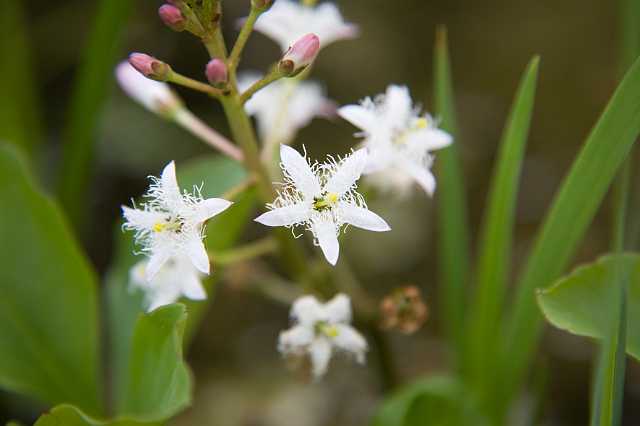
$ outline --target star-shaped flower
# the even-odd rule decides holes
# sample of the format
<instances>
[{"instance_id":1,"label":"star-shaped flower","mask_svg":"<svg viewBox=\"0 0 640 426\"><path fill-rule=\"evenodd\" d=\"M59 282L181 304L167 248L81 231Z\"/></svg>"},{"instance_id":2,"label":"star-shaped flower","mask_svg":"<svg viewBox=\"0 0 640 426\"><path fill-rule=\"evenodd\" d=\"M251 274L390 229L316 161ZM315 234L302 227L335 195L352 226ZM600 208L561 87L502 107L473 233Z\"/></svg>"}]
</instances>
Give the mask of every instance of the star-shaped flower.
<instances>
[{"instance_id":1,"label":"star-shaped flower","mask_svg":"<svg viewBox=\"0 0 640 426\"><path fill-rule=\"evenodd\" d=\"M351 306L349 297L343 294L338 294L332 300L325 304L320 303L314 296L304 296L295 301L291 310L291 317L294 322L293 327L279 335L279 351L286 355L301 355L308 354L311 358L313 375L317 379L326 373L332 353L337 349L354 355L357 362L364 363L367 349L367 342L359 332L349 325L351 321Z\"/></svg>"},{"instance_id":2,"label":"star-shaped flower","mask_svg":"<svg viewBox=\"0 0 640 426\"><path fill-rule=\"evenodd\" d=\"M245 105L246 112L256 118L260 137L265 144L289 143L293 140L297 131L306 126L316 117L328 117L335 113L336 107L335 103L327 98L323 87L318 82L304 81L300 82L287 79L277 81L260 90L249 99ZM238 84L241 90L245 90L260 79L260 75L247 73L240 76Z\"/></svg>"},{"instance_id":3,"label":"star-shaped flower","mask_svg":"<svg viewBox=\"0 0 640 426\"><path fill-rule=\"evenodd\" d=\"M135 289L141 289L145 294L145 304L149 312L161 306L167 305L176 302L182 296L192 300L204 300L207 296L201 281L202 274L196 269L190 260L185 256L177 256L167 260L151 281L147 281L146 272L149 261L145 260L139 262L130 270L130 288Z\"/></svg>"},{"instance_id":4,"label":"star-shaped flower","mask_svg":"<svg viewBox=\"0 0 640 426\"><path fill-rule=\"evenodd\" d=\"M334 265L338 262L339 250L338 236L343 225L348 224L364 229L378 232L389 231L390 227L382 218L368 210L364 199L356 190L356 184L367 162L367 151L362 149L338 161L331 158L324 164L315 163L310 165L304 157L291 147L281 145L280 155L282 169L286 180L275 201L267 206L271 209L254 220L267 226L281 226L292 227L298 225L304 225L314 235L314 244L319 245L328 262Z\"/></svg>"},{"instance_id":5,"label":"star-shaped flower","mask_svg":"<svg viewBox=\"0 0 640 426\"><path fill-rule=\"evenodd\" d=\"M172 160L164 169L160 178L151 177L152 183L144 197L148 200L139 208L122 207L126 221L123 228L136 231L136 241L150 258L145 273L147 281L151 281L169 259L186 256L197 270L205 274L209 274L210 266L208 255L202 240L205 221L227 209L232 203L226 200L215 198L203 199L198 188L194 186L194 193L180 192L176 177L175 164Z\"/></svg>"},{"instance_id":6,"label":"star-shaped flower","mask_svg":"<svg viewBox=\"0 0 640 426\"><path fill-rule=\"evenodd\" d=\"M409 92L406 87L392 85L387 88L386 94L378 96L373 100L367 98L358 105L348 105L339 109L338 114L362 130L361 135L365 137L364 144L371 153L364 174L372 174L372 181L383 189L389 189L402 193L407 192L414 180L431 196L435 190L436 181L430 170L433 162L432 151L446 147L452 143L452 137L447 133L437 128L436 122L427 114L421 115L418 109L413 107Z\"/></svg>"},{"instance_id":7,"label":"star-shaped flower","mask_svg":"<svg viewBox=\"0 0 640 426\"><path fill-rule=\"evenodd\" d=\"M277 0L270 10L260 16L255 25L255 29L269 37L279 44L283 52L287 51L290 46L306 34L313 33L318 35L322 48L337 40L355 38L359 32L356 25L345 22L338 8L332 3L323 3L314 7L306 6L297 1L285 0Z\"/></svg>"}]
</instances>

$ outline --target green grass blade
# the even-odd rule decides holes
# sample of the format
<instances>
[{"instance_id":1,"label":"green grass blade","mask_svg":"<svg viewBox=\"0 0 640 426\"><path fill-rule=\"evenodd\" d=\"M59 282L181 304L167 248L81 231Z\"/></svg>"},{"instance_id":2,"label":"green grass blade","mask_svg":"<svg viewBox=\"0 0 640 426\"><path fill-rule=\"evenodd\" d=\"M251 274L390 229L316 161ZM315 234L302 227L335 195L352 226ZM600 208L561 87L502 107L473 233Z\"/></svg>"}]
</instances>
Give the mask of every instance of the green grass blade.
<instances>
[{"instance_id":1,"label":"green grass blade","mask_svg":"<svg viewBox=\"0 0 640 426\"><path fill-rule=\"evenodd\" d=\"M126 22L135 3L130 0L103 0L99 3L94 26L88 40L77 76L76 85L71 103L69 116L64 135L63 158L59 184L59 194L61 201L71 220L77 226L82 226L82 212L87 204L85 200L85 194L92 175L92 161L95 142L95 132L100 112L112 81L113 68L120 51L121 38Z\"/></svg>"},{"instance_id":2,"label":"green grass blade","mask_svg":"<svg viewBox=\"0 0 640 426\"><path fill-rule=\"evenodd\" d=\"M0 68L2 75L0 84L0 140L9 142L18 146L27 154L33 158L35 151L41 140L40 113L32 67L30 43L26 29L28 28L24 14L24 0L4 0L0 17Z\"/></svg>"},{"instance_id":3,"label":"green grass blade","mask_svg":"<svg viewBox=\"0 0 640 426\"><path fill-rule=\"evenodd\" d=\"M480 389L488 381L493 373L487 366L492 363L492 353L497 337L495 330L500 326L501 314L507 288L507 280L509 271L518 184L533 111L539 62L539 57L534 57L530 62L522 77L503 135L489 195L481 235L477 271L477 291L468 324L469 345L466 354L472 375Z\"/></svg>"},{"instance_id":4,"label":"green grass blade","mask_svg":"<svg viewBox=\"0 0 640 426\"><path fill-rule=\"evenodd\" d=\"M455 144L438 152L438 213L439 281L443 294L442 314L448 337L459 355L462 351L464 332L464 314L466 298L465 283L468 277L469 265L469 232L465 194L459 150L459 142L456 138ZM434 69L434 95L436 116L441 120L441 127L452 134L455 138L457 134L454 99L446 32L445 28L440 28L436 34Z\"/></svg>"},{"instance_id":5,"label":"green grass blade","mask_svg":"<svg viewBox=\"0 0 640 426\"><path fill-rule=\"evenodd\" d=\"M636 61L616 91L600 119L591 133L562 185L543 225L519 281L517 296L506 322L504 340L500 351L503 383L494 397L499 411L503 413L521 382L531 359L541 328L541 316L535 305L534 289L546 286L563 272L592 219L618 169L628 154L640 131L640 62Z\"/></svg>"}]
</instances>

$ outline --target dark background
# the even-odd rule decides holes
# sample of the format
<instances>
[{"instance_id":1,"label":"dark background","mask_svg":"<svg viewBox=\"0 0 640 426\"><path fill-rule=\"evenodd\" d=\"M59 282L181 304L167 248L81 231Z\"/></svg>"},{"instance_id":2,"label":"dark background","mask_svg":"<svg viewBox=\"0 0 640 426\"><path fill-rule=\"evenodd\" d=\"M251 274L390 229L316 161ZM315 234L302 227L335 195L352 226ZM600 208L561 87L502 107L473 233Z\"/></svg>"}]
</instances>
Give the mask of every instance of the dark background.
<instances>
[{"instance_id":1,"label":"dark background","mask_svg":"<svg viewBox=\"0 0 640 426\"><path fill-rule=\"evenodd\" d=\"M346 0L337 2L348 19L362 26L360 39L336 43L321 52L312 77L324 82L330 96L343 105L383 91L389 83L405 84L426 107L431 106L432 48L436 26L444 23L448 28L461 134L457 141L462 151L472 227L477 234L499 138L520 75L533 54L542 58L535 111L520 188L514 256L515 273L565 172L608 99L620 76L617 2L610 0L448 0ZM277 334L287 324L287 308L222 285L189 355L197 383L195 405L174 424L265 426L363 425L380 397L376 379L369 370L338 361L322 384L304 385L288 372L275 349ZM405 378L446 368L448 356L438 320L433 217L434 201L420 194L401 202L376 201L371 207L396 224L393 235L386 235L372 244L356 231L345 238L346 250L368 288L377 296L398 285L413 283L423 288L432 314L424 329L412 337L390 336L399 374ZM110 264L113 229L122 203L144 191L146 175L155 174L170 159L182 160L207 152L207 147L170 123L158 119L125 97L115 85L100 121L98 157L88 207L92 211L91 238L83 238L101 272ZM92 1L30 1L26 1L37 69L38 89L44 108L47 131L47 166L52 176L59 165L61 129L65 119L75 71L96 6ZM587 424L590 366L593 349L589 341L548 329L532 377L534 382L546 382L544 403L537 415L543 425L582 425ZM187 34L176 34L164 27L155 14L161 1L136 1L136 14L128 26L122 57L132 51L146 52L166 61L180 72L200 79L208 56L197 40ZM313 156L346 152L354 142L353 128L344 122L315 120L298 138ZM581 246L576 262L591 260L607 249L609 230L608 212L604 208ZM241 68L263 70L280 56L277 45L258 33L250 41ZM629 362L624 424L640 424L640 370L635 362ZM220 108L204 96L179 90L193 110L221 132L228 133ZM227 41L235 38L236 19L247 13L249 0L225 0L225 30ZM537 410L527 396L517 403L513 424L529 424L521 420ZM7 415L30 416L30 407L4 409ZM5 395L3 405L8 407L13 397Z\"/></svg>"}]
</instances>

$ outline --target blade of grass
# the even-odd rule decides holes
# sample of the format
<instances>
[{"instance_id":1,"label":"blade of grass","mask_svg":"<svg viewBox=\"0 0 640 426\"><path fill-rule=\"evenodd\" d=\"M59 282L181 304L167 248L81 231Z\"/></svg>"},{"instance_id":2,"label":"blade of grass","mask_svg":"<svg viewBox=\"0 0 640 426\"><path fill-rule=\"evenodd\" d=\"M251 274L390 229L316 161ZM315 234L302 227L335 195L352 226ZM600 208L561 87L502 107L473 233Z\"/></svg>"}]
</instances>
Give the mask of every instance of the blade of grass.
<instances>
[{"instance_id":1,"label":"blade of grass","mask_svg":"<svg viewBox=\"0 0 640 426\"><path fill-rule=\"evenodd\" d=\"M497 337L495 330L499 327L507 286L519 179L533 111L539 62L539 57L534 57L528 65L524 73L503 133L484 218L478 254L477 277L477 289L468 323L468 338L469 345L465 354L473 379L480 389L488 383L493 372L485 366L491 362L492 353Z\"/></svg>"},{"instance_id":2,"label":"blade of grass","mask_svg":"<svg viewBox=\"0 0 640 426\"><path fill-rule=\"evenodd\" d=\"M41 133L40 110L37 95L37 90L33 74L30 46L24 9L24 0L4 0L0 17L0 68L2 75L0 84L0 139L14 144L22 148L25 153L33 159L37 148L42 139Z\"/></svg>"},{"instance_id":3,"label":"blade of grass","mask_svg":"<svg viewBox=\"0 0 640 426\"><path fill-rule=\"evenodd\" d=\"M76 83L64 134L63 157L58 186L60 199L73 224L81 229L83 219L82 212L87 204L85 198L87 188L91 178L92 162L95 143L95 131L103 104L112 80L113 67L120 52L121 39L126 23L135 3L130 0L101 0L98 6L95 22L84 51L84 55L77 74Z\"/></svg>"},{"instance_id":4,"label":"blade of grass","mask_svg":"<svg viewBox=\"0 0 640 426\"><path fill-rule=\"evenodd\" d=\"M465 286L469 269L469 231L465 195L458 139L451 146L439 151L437 172L439 185L438 196L438 211L439 281L443 295L442 315L448 337L459 359L462 350L464 335L464 314L466 297ZM457 133L453 89L446 29L442 27L436 32L434 67L434 83L435 113L441 121L441 127L456 137Z\"/></svg>"},{"instance_id":5,"label":"blade of grass","mask_svg":"<svg viewBox=\"0 0 640 426\"><path fill-rule=\"evenodd\" d=\"M534 292L536 288L545 286L558 277L565 268L592 219L618 169L628 154L640 131L640 61L636 61L619 86L601 117L589 136L557 195L534 245L518 284L517 296L505 323L503 343L499 349L501 386L494 386L495 414L499 417L503 415L522 381L525 371L531 360L541 329L541 316L536 307Z\"/></svg>"}]
</instances>

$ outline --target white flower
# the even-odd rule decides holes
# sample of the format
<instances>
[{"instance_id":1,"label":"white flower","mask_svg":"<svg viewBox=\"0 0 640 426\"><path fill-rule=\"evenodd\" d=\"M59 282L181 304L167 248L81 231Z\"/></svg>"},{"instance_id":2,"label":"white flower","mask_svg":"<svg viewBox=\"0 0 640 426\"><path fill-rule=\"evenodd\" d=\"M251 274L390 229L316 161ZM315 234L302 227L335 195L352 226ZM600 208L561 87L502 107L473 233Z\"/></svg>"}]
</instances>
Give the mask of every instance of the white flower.
<instances>
[{"instance_id":1,"label":"white flower","mask_svg":"<svg viewBox=\"0 0 640 426\"><path fill-rule=\"evenodd\" d=\"M143 290L145 294L145 303L149 312L161 306L176 302L182 296L192 300L204 300L207 296L201 281L202 274L195 268L190 260L184 256L177 256L168 260L160 269L152 280L148 281L146 277L146 272L149 261L145 260L137 263L130 271L130 288Z\"/></svg>"},{"instance_id":2,"label":"white flower","mask_svg":"<svg viewBox=\"0 0 640 426\"><path fill-rule=\"evenodd\" d=\"M168 84L152 80L144 76L138 71L128 62L124 61L117 66L115 71L117 80L120 86L126 94L152 112L159 114L171 114L176 110L182 108L182 103L175 93L171 89Z\"/></svg>"},{"instance_id":3,"label":"white flower","mask_svg":"<svg viewBox=\"0 0 640 426\"><path fill-rule=\"evenodd\" d=\"M407 191L414 180L431 196L435 190L436 181L430 170L433 160L432 151L449 146L452 142L452 137L447 133L437 128L436 123L428 114L420 115L419 110L413 107L411 98L406 87L392 85L387 88L386 94L378 96L374 101L367 97L360 105L347 105L338 110L339 115L362 130L362 134L365 138L364 143L370 153L369 162L363 173L368 174L376 173L372 181L385 189L392 189L401 193Z\"/></svg>"},{"instance_id":4,"label":"white flower","mask_svg":"<svg viewBox=\"0 0 640 426\"><path fill-rule=\"evenodd\" d=\"M142 251L148 254L150 258L146 268L146 280L151 281L169 259L185 256L190 260L194 267L203 273L208 274L210 270L209 257L202 241L205 221L227 209L232 203L220 198L203 199L198 188L194 187L194 194L180 191L176 177L175 164L172 160L164 169L160 178L151 177L152 183L145 197L148 201L142 205L142 209L122 207L125 220L124 229L136 231L136 242L142 246Z\"/></svg>"},{"instance_id":5,"label":"white flower","mask_svg":"<svg viewBox=\"0 0 640 426\"><path fill-rule=\"evenodd\" d=\"M345 22L338 8L332 3L323 3L314 7L305 6L299 2L290 0L277 0L270 10L260 16L255 25L255 29L269 37L279 44L283 52L287 51L290 46L297 40L309 33L313 33L319 36L321 47L324 47L337 40L355 38L359 32L356 25Z\"/></svg>"},{"instance_id":6,"label":"white flower","mask_svg":"<svg viewBox=\"0 0 640 426\"><path fill-rule=\"evenodd\" d=\"M291 310L291 317L294 322L293 327L279 335L279 351L286 355L290 354L297 355L309 354L312 364L313 373L316 378L323 376L326 372L333 351L337 349L353 354L359 363L364 363L367 349L367 342L359 332L349 325L351 321L351 307L349 297L343 294L338 294L332 300L325 304L320 303L314 296L304 296L295 301Z\"/></svg>"},{"instance_id":7,"label":"white flower","mask_svg":"<svg viewBox=\"0 0 640 426\"><path fill-rule=\"evenodd\" d=\"M245 104L245 108L248 114L255 116L260 136L264 143L276 144L281 143L287 143L294 139L296 132L310 123L314 117L327 117L335 112L335 103L326 97L324 89L319 83L306 81L299 82L288 79L283 79L270 84L253 95ZM262 77L257 74L251 74L247 73L240 76L238 84L241 90L245 90Z\"/></svg>"},{"instance_id":8,"label":"white flower","mask_svg":"<svg viewBox=\"0 0 640 426\"><path fill-rule=\"evenodd\" d=\"M319 245L329 263L335 266L339 255L338 236L343 225L348 224L364 229L378 232L389 231L390 227L382 218L368 210L363 198L356 190L356 184L367 162L367 153L364 149L357 151L341 160L337 161L330 157L326 163L310 165L304 157L291 147L281 145L280 155L285 181L284 186L273 203L267 206L271 209L254 220L267 226L283 226L290 227L303 224L314 235L314 244Z\"/></svg>"}]
</instances>

